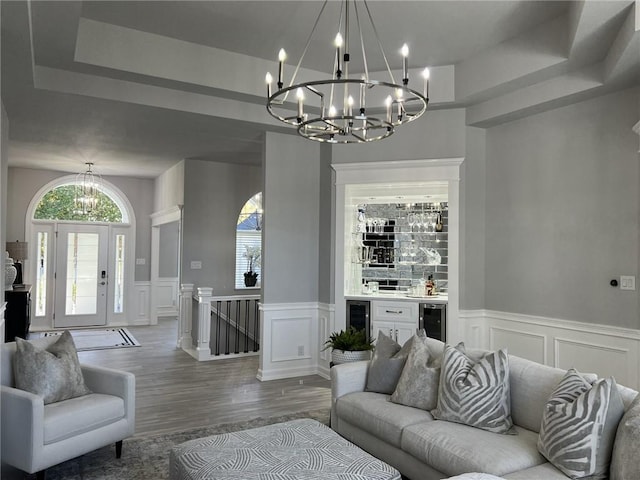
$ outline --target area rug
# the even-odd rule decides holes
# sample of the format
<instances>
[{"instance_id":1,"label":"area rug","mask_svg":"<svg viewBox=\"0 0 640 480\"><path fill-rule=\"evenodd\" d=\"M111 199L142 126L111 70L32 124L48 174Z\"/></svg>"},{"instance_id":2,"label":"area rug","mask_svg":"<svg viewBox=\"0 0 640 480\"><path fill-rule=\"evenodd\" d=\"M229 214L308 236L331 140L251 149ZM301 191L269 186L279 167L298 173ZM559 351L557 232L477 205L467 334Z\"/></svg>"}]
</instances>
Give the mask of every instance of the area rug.
<instances>
[{"instance_id":1,"label":"area rug","mask_svg":"<svg viewBox=\"0 0 640 480\"><path fill-rule=\"evenodd\" d=\"M76 346L77 351L99 350L104 349L136 347L141 345L130 332L125 328L108 328L106 329L92 329L70 330ZM41 332L40 337L58 336L62 334L64 330Z\"/></svg>"},{"instance_id":2,"label":"area rug","mask_svg":"<svg viewBox=\"0 0 640 480\"><path fill-rule=\"evenodd\" d=\"M223 424L164 434L131 438L124 441L121 459L116 460L114 445L102 448L78 458L63 463L47 470L47 480L164 480L169 478L169 453L172 447L190 440L218 434L244 430L300 418L311 418L328 425L329 421L329 409L293 413L286 415L255 419L244 422ZM12 469L2 469L2 480L35 479L35 474L26 476Z\"/></svg>"}]
</instances>

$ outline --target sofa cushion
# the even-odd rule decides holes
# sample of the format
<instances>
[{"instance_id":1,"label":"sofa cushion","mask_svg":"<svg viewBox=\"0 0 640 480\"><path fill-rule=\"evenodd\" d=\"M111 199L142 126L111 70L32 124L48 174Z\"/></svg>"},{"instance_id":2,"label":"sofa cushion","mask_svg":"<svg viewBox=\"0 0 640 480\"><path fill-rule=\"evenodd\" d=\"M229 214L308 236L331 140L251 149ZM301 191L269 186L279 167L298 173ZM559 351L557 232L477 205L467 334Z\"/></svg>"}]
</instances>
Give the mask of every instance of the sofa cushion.
<instances>
[{"instance_id":1,"label":"sofa cushion","mask_svg":"<svg viewBox=\"0 0 640 480\"><path fill-rule=\"evenodd\" d=\"M509 373L508 356L506 350L488 353L476 362L464 353L464 345L460 344L457 348L449 345L444 348L436 409L431 414L437 419L461 423L496 433L511 433L512 423L510 412Z\"/></svg>"},{"instance_id":2,"label":"sofa cushion","mask_svg":"<svg viewBox=\"0 0 640 480\"><path fill-rule=\"evenodd\" d=\"M567 480L567 477L559 470L550 463L549 462L530 468L518 471L504 476L505 480Z\"/></svg>"},{"instance_id":3,"label":"sofa cushion","mask_svg":"<svg viewBox=\"0 0 640 480\"><path fill-rule=\"evenodd\" d=\"M414 339L415 335L401 347L399 344L379 330L374 352L369 368L367 376L366 391L387 394L393 394L403 369ZM425 336L424 331L420 331L418 335Z\"/></svg>"},{"instance_id":4,"label":"sofa cushion","mask_svg":"<svg viewBox=\"0 0 640 480\"><path fill-rule=\"evenodd\" d=\"M92 431L102 426L110 424L124 418L125 412L125 407L123 399L117 396L101 394L91 394L49 404L44 407L44 443L49 444L80 435L85 432Z\"/></svg>"},{"instance_id":5,"label":"sofa cushion","mask_svg":"<svg viewBox=\"0 0 640 480\"><path fill-rule=\"evenodd\" d=\"M418 459L449 476L458 475L468 472L484 472L499 476L519 470L532 467L547 462L536 449L537 433L514 426L518 435L501 435L461 424L436 420L408 426L403 430L401 448Z\"/></svg>"},{"instance_id":6,"label":"sofa cushion","mask_svg":"<svg viewBox=\"0 0 640 480\"><path fill-rule=\"evenodd\" d=\"M638 394L620 421L617 431L613 450L610 468L610 480L640 479L640 457L638 454L638 439L640 439L640 394Z\"/></svg>"},{"instance_id":7,"label":"sofa cushion","mask_svg":"<svg viewBox=\"0 0 640 480\"><path fill-rule=\"evenodd\" d=\"M44 349L20 338L16 338L16 351L13 360L16 388L41 396L46 404L60 401L88 394L90 390L86 387L73 339L69 331L64 331L58 340Z\"/></svg>"},{"instance_id":8,"label":"sofa cushion","mask_svg":"<svg viewBox=\"0 0 640 480\"><path fill-rule=\"evenodd\" d=\"M437 405L440 371L442 356L432 352L426 341L426 337L419 337L414 340L406 362L395 390L391 397L392 402L429 411L435 409Z\"/></svg>"},{"instance_id":9,"label":"sofa cushion","mask_svg":"<svg viewBox=\"0 0 640 480\"><path fill-rule=\"evenodd\" d=\"M544 365L525 359L509 355L511 410L511 414L513 423L532 431L539 432L542 419L542 414L548 400L554 390L567 371ZM593 383L598 377L593 374L581 374L589 383Z\"/></svg>"},{"instance_id":10,"label":"sofa cushion","mask_svg":"<svg viewBox=\"0 0 640 480\"><path fill-rule=\"evenodd\" d=\"M624 411L622 399L613 378L597 380L592 386L574 369L569 369L552 394L545 408L538 442L538 449L551 463L571 478L607 478L616 430Z\"/></svg>"},{"instance_id":11,"label":"sofa cushion","mask_svg":"<svg viewBox=\"0 0 640 480\"><path fill-rule=\"evenodd\" d=\"M426 411L391 403L388 395L369 392L357 392L338 398L336 405L336 413L339 418L395 446L400 448L402 432L406 426L433 421L433 417Z\"/></svg>"}]
</instances>

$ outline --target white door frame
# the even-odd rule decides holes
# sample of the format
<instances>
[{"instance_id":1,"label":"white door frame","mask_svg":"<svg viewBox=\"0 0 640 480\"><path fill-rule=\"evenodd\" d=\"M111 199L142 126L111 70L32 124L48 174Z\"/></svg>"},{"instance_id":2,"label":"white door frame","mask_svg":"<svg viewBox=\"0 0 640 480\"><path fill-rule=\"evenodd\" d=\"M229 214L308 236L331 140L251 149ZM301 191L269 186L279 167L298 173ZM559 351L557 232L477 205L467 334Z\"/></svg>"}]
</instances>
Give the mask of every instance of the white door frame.
<instances>
[{"instance_id":1,"label":"white door frame","mask_svg":"<svg viewBox=\"0 0 640 480\"><path fill-rule=\"evenodd\" d=\"M120 208L123 214L123 223L111 223L110 243L115 234L122 233L126 234L124 292L125 290L124 308L122 313L114 313L112 308L107 308L107 325L125 325L129 317L134 318L135 272L136 219L134 210L126 195L117 186L102 178L102 191L110 197ZM55 231L58 224L67 223L79 223L50 220L34 220L33 216L38 205L44 195L49 191L59 186L75 184L77 175L64 175L45 184L35 193L30 202L25 215L25 240L29 242L29 259L24 261L24 282L35 285L36 273L37 245L33 237L39 226L47 226L46 230ZM31 302L32 330L45 330L53 327L53 311L51 307L53 303L53 288L49 287L47 294L47 308L44 317L35 317L35 301ZM53 273L55 267L52 260L49 272L50 276L47 280L49 286L54 284ZM55 239L49 238L51 255L55 255Z\"/></svg>"},{"instance_id":2,"label":"white door frame","mask_svg":"<svg viewBox=\"0 0 640 480\"><path fill-rule=\"evenodd\" d=\"M151 217L152 226L151 233L151 266L150 325L157 325L159 316L178 316L178 299L181 279L182 239L183 228L182 227L182 204L159 212L152 213ZM178 221L178 247L177 251L178 259L178 278L170 280L161 280L159 276L160 230L160 226ZM172 288L172 292L173 306L159 305L160 296L157 291L161 288ZM178 329L178 338L180 335L180 329Z\"/></svg>"},{"instance_id":3,"label":"white door frame","mask_svg":"<svg viewBox=\"0 0 640 480\"><path fill-rule=\"evenodd\" d=\"M103 326L107 324L108 301L110 297L109 274L110 270L109 266L110 246L110 229L108 225L100 224L76 223L65 223L58 226L56 237L55 257L54 312L54 327L59 328L95 326ZM68 246L68 235L74 233L86 233L94 235L98 235L99 247L97 254L95 294L96 294L95 303L96 311L92 314L79 314L73 315L66 313L67 308ZM103 277L100 272L104 272Z\"/></svg>"}]
</instances>

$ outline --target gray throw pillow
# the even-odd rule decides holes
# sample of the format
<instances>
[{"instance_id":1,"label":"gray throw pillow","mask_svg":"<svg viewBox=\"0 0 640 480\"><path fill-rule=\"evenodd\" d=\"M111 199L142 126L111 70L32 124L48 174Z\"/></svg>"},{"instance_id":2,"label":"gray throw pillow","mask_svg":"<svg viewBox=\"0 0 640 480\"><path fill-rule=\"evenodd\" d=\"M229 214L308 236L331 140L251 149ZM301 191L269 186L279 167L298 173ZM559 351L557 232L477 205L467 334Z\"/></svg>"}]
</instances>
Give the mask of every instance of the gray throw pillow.
<instances>
[{"instance_id":1,"label":"gray throw pillow","mask_svg":"<svg viewBox=\"0 0 640 480\"><path fill-rule=\"evenodd\" d=\"M16 338L16 350L13 363L16 388L30 392L43 397L45 404L57 402L91 393L85 384L73 338L69 331L65 331L56 342L48 346L46 350L36 347L31 343L20 338Z\"/></svg>"},{"instance_id":2,"label":"gray throw pillow","mask_svg":"<svg viewBox=\"0 0 640 480\"><path fill-rule=\"evenodd\" d=\"M638 394L620 421L618 426L614 444L610 467L610 480L640 479L640 457L638 454L637 442L640 437L640 394Z\"/></svg>"},{"instance_id":3,"label":"gray throw pillow","mask_svg":"<svg viewBox=\"0 0 640 480\"><path fill-rule=\"evenodd\" d=\"M442 356L432 352L427 343L426 338L418 337L412 343L411 349L395 390L391 398L391 402L426 410L432 410L436 408L437 404L441 362Z\"/></svg>"},{"instance_id":4,"label":"gray throw pillow","mask_svg":"<svg viewBox=\"0 0 640 480\"><path fill-rule=\"evenodd\" d=\"M496 433L515 434L511 417L510 406L509 372L508 357L506 349L487 353L476 362L465 354L464 345L460 344L456 347L446 344L443 355L437 403L437 408L431 412L434 418L464 424Z\"/></svg>"},{"instance_id":5,"label":"gray throw pillow","mask_svg":"<svg viewBox=\"0 0 640 480\"><path fill-rule=\"evenodd\" d=\"M538 440L538 451L557 468L570 478L608 479L610 459L617 428L624 411L624 406L614 378L597 380L592 386L574 369L569 369L547 401L544 412Z\"/></svg>"},{"instance_id":6,"label":"gray throw pillow","mask_svg":"<svg viewBox=\"0 0 640 480\"><path fill-rule=\"evenodd\" d=\"M365 391L388 394L393 394L403 369L415 336L410 339L402 347L396 342L381 331L379 331L372 359L368 371L367 381ZM422 330L420 334L425 335Z\"/></svg>"}]
</instances>

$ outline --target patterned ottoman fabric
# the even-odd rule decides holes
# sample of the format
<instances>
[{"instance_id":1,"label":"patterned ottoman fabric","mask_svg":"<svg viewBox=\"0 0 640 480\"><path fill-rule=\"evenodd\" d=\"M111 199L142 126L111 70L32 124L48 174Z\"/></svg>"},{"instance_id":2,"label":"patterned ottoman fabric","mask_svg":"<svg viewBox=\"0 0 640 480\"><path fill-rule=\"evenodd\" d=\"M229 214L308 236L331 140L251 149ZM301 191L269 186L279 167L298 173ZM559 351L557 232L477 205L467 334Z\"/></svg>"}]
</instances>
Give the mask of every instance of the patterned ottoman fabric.
<instances>
[{"instance_id":1,"label":"patterned ottoman fabric","mask_svg":"<svg viewBox=\"0 0 640 480\"><path fill-rule=\"evenodd\" d=\"M293 480L400 480L400 473L392 467L370 455L341 437L328 427L312 419L301 419L248 430L212 436L187 442L173 448L170 455L170 480L264 480L268 479Z\"/></svg>"}]
</instances>

